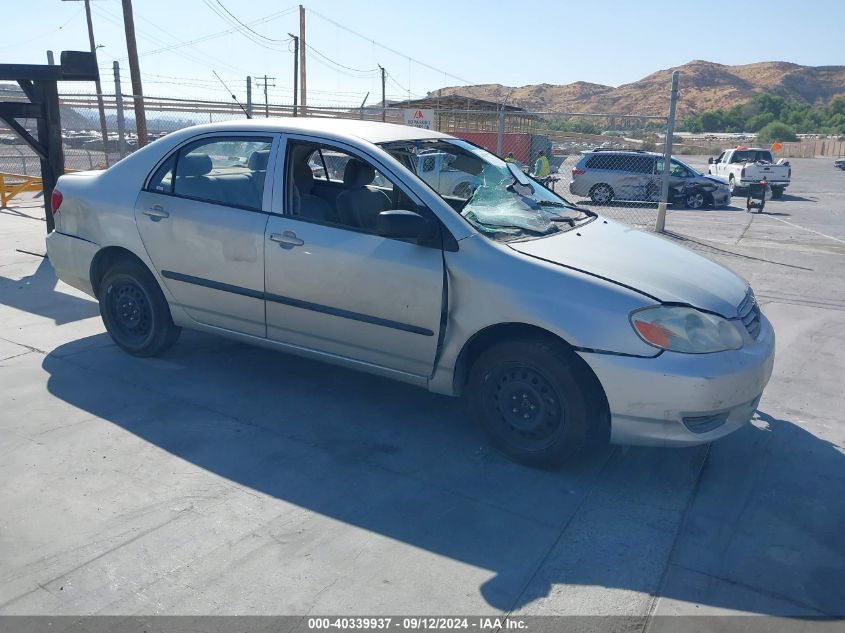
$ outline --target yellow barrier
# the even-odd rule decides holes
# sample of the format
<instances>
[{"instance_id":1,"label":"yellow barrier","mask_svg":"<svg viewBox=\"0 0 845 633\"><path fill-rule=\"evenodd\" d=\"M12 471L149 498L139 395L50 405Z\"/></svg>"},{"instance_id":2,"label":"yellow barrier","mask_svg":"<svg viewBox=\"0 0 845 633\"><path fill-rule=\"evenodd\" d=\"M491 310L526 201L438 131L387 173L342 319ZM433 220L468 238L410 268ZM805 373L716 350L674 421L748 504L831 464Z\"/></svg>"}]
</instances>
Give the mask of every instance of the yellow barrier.
<instances>
[{"instance_id":1,"label":"yellow barrier","mask_svg":"<svg viewBox=\"0 0 845 633\"><path fill-rule=\"evenodd\" d=\"M15 196L23 192L38 192L42 191L42 181L40 176L31 176L18 174L7 172L0 172L0 208L6 208L8 202L12 200ZM79 170L66 169L64 173L71 173Z\"/></svg>"},{"instance_id":2,"label":"yellow barrier","mask_svg":"<svg viewBox=\"0 0 845 633\"><path fill-rule=\"evenodd\" d=\"M23 192L40 192L42 189L42 182L40 177L17 174L5 172L0 172L0 207L5 208L9 202L17 195Z\"/></svg>"}]
</instances>

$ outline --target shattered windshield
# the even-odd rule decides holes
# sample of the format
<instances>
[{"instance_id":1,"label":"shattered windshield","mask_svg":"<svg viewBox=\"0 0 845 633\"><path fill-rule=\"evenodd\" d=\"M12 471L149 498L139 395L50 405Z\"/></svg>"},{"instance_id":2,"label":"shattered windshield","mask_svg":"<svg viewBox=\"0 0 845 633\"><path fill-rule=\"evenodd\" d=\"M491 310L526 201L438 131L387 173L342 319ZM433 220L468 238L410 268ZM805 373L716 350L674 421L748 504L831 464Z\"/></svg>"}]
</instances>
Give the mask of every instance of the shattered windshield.
<instances>
[{"instance_id":1,"label":"shattered windshield","mask_svg":"<svg viewBox=\"0 0 845 633\"><path fill-rule=\"evenodd\" d=\"M432 139L386 143L380 146L413 171L480 232L493 239L504 241L542 236L565 230L593 216L590 212L576 207L533 179L528 179L529 185L520 184L508 168L508 163L484 149L458 139Z\"/></svg>"}]
</instances>

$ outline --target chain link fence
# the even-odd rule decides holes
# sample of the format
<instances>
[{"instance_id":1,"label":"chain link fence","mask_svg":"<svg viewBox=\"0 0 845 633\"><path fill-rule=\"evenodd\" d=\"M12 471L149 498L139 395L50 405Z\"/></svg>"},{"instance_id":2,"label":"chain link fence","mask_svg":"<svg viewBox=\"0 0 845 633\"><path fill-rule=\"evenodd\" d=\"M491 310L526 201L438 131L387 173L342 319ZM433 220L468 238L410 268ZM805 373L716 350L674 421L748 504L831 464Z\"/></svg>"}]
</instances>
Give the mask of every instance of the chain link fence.
<instances>
[{"instance_id":1,"label":"chain link fence","mask_svg":"<svg viewBox=\"0 0 845 633\"><path fill-rule=\"evenodd\" d=\"M527 172L568 200L634 226L651 229L656 226L668 117L636 115L528 112L491 103L486 109L434 109L432 128L467 140L520 165ZM60 98L66 168L76 170L106 168L138 148L132 95L103 95L107 141L103 142L96 94L63 94ZM154 97L142 98L150 142L173 131L193 125L243 119L246 113L239 103ZM404 123L406 109L417 107L411 102L394 107L301 107L296 112L298 116L344 118ZM39 176L41 166L36 155L14 136L0 132L0 171ZM293 105L271 104L254 105L252 115L257 118L295 115Z\"/></svg>"}]
</instances>

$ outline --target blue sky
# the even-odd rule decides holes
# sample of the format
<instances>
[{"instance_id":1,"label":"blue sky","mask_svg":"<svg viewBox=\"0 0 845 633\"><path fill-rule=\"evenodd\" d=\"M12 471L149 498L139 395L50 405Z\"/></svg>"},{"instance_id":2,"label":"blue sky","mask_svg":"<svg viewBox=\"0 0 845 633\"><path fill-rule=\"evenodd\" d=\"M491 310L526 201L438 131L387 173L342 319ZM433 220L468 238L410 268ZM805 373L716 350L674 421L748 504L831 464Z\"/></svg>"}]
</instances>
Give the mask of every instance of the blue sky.
<instances>
[{"instance_id":1,"label":"blue sky","mask_svg":"<svg viewBox=\"0 0 845 633\"><path fill-rule=\"evenodd\" d=\"M842 0L741 2L557 1L550 2L453 0L315 0L305 3L307 17L308 65L309 104L358 104L369 90L369 104L380 100L379 63L389 71L388 97L418 96L441 86L468 82L516 85L586 81L618 86L659 70L700 58L729 65L775 60L811 65L845 65L842 31L845 20L845 4ZM211 71L216 70L241 100L244 96L246 74L275 76L275 87L269 90L271 101L290 102L293 58L287 32L298 33L298 10L287 0L133 0L145 94L153 95L228 99ZM4 37L0 42L0 62L45 63L47 50L88 49L83 3L59 0L8 0L4 1ZM112 60L119 60L127 87L128 75L120 0L92 0L93 18L105 91L110 90ZM224 7L261 36L238 32L226 20ZM743 13L742 6L764 8L752 17L732 17ZM69 87L82 92L87 87L77 84ZM205 38L188 46L181 44Z\"/></svg>"}]
</instances>

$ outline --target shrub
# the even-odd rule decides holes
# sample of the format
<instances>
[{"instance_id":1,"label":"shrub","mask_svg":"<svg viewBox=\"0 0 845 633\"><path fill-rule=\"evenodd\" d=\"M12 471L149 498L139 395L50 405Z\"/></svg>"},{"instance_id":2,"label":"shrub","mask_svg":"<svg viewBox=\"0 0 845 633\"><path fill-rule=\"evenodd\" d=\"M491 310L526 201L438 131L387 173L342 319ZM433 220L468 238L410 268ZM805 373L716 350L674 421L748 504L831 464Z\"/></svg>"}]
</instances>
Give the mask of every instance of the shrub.
<instances>
[{"instance_id":1,"label":"shrub","mask_svg":"<svg viewBox=\"0 0 845 633\"><path fill-rule=\"evenodd\" d=\"M776 121L768 124L760 129L757 136L757 140L761 143L770 143L774 141L797 141L798 138L793 128L786 124Z\"/></svg>"}]
</instances>

